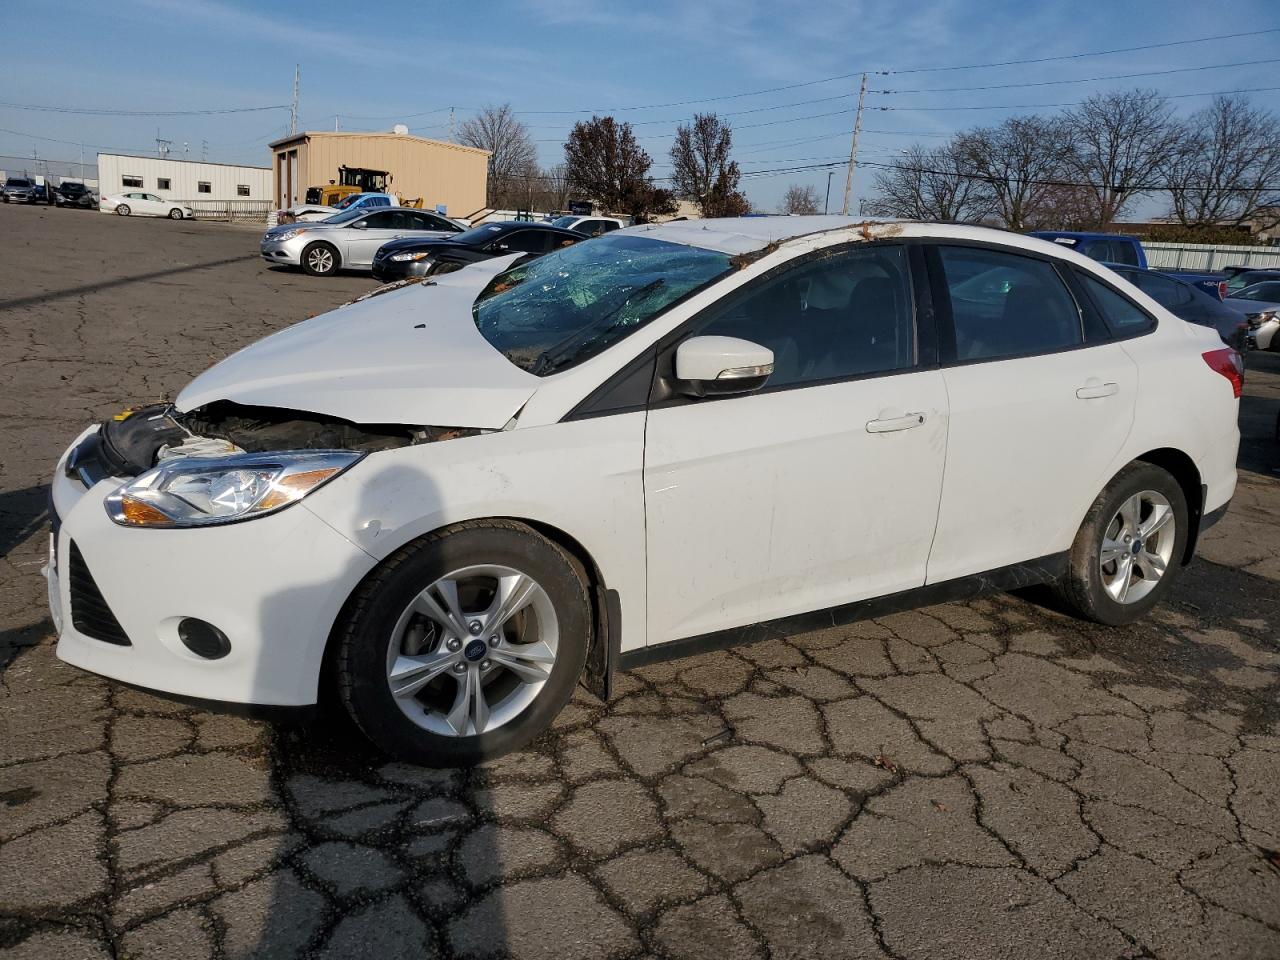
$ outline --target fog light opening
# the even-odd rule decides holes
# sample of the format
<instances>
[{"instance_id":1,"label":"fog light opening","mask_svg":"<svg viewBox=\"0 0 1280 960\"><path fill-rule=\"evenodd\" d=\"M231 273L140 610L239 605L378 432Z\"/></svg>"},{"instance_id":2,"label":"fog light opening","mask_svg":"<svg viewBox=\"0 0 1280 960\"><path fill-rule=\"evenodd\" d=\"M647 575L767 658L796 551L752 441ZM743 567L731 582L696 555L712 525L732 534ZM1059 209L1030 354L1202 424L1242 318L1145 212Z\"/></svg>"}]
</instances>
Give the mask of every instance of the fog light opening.
<instances>
[{"instance_id":1,"label":"fog light opening","mask_svg":"<svg viewBox=\"0 0 1280 960\"><path fill-rule=\"evenodd\" d=\"M212 624L196 618L183 618L178 625L178 636L186 648L201 658L212 660L224 657L230 652L230 642L224 633Z\"/></svg>"}]
</instances>

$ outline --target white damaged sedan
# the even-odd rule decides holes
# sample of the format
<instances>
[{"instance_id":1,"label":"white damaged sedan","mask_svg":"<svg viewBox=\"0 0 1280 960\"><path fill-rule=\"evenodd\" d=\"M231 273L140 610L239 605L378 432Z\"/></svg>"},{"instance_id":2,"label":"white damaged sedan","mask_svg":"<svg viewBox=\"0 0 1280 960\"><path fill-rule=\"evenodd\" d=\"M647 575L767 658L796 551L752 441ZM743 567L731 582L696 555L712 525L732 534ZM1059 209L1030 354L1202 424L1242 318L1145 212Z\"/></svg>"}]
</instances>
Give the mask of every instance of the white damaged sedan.
<instances>
[{"instance_id":1,"label":"white damaged sedan","mask_svg":"<svg viewBox=\"0 0 1280 960\"><path fill-rule=\"evenodd\" d=\"M1209 330L1186 324L1104 267L1057 245L985 228L909 223L856 223L832 216L689 221L621 230L520 265L510 256L362 300L277 333L205 371L172 404L139 409L87 429L65 452L53 480L54 525L47 578L60 658L87 670L169 695L240 704L306 707L331 683L357 724L386 752L436 766L475 762L522 746L547 728L580 682L607 698L616 669L996 589L1051 582L1077 614L1107 624L1128 624L1158 604L1192 554L1198 534L1224 512L1235 488L1240 359Z\"/></svg>"}]
</instances>

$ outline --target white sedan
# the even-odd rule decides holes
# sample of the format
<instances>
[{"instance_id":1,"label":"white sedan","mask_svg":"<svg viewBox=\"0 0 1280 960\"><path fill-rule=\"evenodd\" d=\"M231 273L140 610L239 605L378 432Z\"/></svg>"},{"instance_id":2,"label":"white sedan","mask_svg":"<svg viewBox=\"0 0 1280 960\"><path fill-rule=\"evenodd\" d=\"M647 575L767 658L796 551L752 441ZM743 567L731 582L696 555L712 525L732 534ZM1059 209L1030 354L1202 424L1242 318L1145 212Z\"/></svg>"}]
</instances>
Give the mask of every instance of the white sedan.
<instances>
[{"instance_id":1,"label":"white sedan","mask_svg":"<svg viewBox=\"0 0 1280 960\"><path fill-rule=\"evenodd\" d=\"M179 201L166 200L154 194L142 192L103 195L99 204L100 211L125 216L133 215L166 217L176 220L192 218L194 214L191 207Z\"/></svg>"},{"instance_id":2,"label":"white sedan","mask_svg":"<svg viewBox=\"0 0 1280 960\"><path fill-rule=\"evenodd\" d=\"M1112 625L1132 623L1167 596L1202 531L1224 513L1235 489L1241 361L1211 330L1185 323L1103 266L1058 245L1001 231L955 225L856 222L835 216L685 221L620 230L519 265L515 254L370 297L279 332L202 373L174 401L87 428L54 471L49 593L60 658L83 669L168 694L253 704L314 705L327 681L364 732L386 750L429 765L471 763L518 748L547 728L581 681L607 698L615 669L1012 586L1050 582L1077 616Z\"/></svg>"}]
</instances>

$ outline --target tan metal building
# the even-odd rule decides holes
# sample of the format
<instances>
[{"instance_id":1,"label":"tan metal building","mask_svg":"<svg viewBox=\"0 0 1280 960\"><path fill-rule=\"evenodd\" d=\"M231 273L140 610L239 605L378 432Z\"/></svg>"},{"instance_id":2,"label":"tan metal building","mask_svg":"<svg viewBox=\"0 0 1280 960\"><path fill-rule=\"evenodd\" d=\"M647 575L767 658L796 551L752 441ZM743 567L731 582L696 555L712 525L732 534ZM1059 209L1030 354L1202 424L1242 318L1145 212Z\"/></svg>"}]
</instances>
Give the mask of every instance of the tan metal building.
<instances>
[{"instance_id":1,"label":"tan metal building","mask_svg":"<svg viewBox=\"0 0 1280 960\"><path fill-rule=\"evenodd\" d=\"M448 215L464 217L485 207L489 152L463 145L419 137L402 132L312 132L298 133L270 143L275 199L281 209L306 201L306 189L334 183L352 183L368 190L384 190L409 200L421 197L428 208L443 204Z\"/></svg>"}]
</instances>

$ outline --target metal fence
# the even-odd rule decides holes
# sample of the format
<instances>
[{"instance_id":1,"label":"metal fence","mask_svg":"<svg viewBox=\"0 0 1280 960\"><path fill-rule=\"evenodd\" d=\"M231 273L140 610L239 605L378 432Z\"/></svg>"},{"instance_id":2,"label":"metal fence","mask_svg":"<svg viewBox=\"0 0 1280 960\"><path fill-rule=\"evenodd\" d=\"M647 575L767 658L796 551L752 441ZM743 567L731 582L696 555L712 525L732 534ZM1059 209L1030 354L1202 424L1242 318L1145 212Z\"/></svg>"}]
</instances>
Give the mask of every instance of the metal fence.
<instances>
[{"instance_id":1,"label":"metal fence","mask_svg":"<svg viewBox=\"0 0 1280 960\"><path fill-rule=\"evenodd\" d=\"M195 219L235 222L247 222L266 223L273 206L270 200L242 200L190 200L176 201L192 208Z\"/></svg>"},{"instance_id":2,"label":"metal fence","mask_svg":"<svg viewBox=\"0 0 1280 960\"><path fill-rule=\"evenodd\" d=\"M1229 266L1280 267L1280 247L1268 246L1244 246L1168 243L1142 241L1149 265L1156 268L1216 271Z\"/></svg>"}]
</instances>

